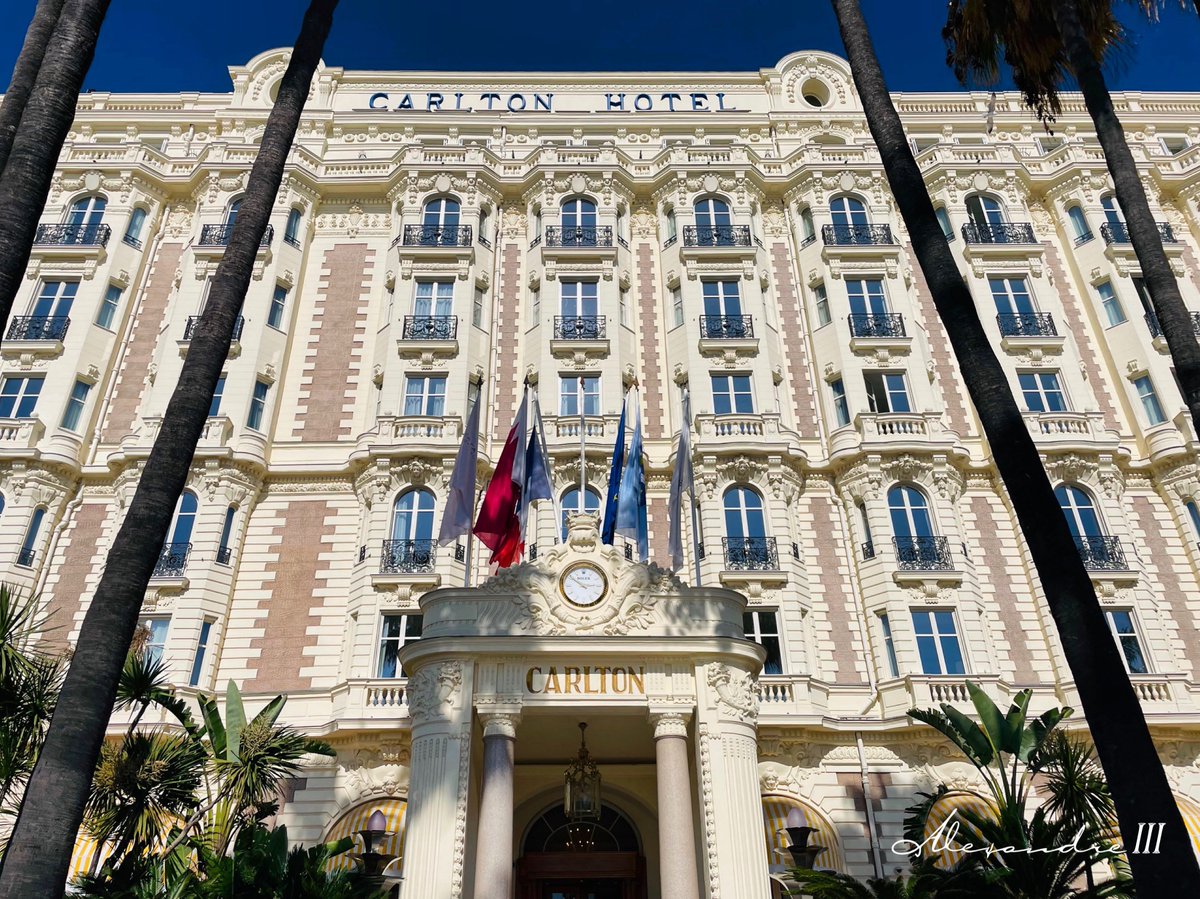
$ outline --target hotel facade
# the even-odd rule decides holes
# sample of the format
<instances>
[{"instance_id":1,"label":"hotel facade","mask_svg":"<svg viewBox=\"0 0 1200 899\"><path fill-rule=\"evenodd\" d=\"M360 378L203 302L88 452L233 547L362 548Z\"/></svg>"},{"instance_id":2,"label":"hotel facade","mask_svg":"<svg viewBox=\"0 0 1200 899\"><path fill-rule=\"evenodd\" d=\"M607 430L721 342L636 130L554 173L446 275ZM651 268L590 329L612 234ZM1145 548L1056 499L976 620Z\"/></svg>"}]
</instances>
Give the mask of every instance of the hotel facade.
<instances>
[{"instance_id":1,"label":"hotel facade","mask_svg":"<svg viewBox=\"0 0 1200 899\"><path fill-rule=\"evenodd\" d=\"M236 682L253 706L286 692L285 721L330 742L337 758L313 758L280 796L279 820L303 843L361 831L373 810L384 811L402 899L769 899L789 861L780 827L793 809L814 829L817 865L866 877L905 865L892 848L915 794L945 782L961 803L983 788L973 768L907 709L965 703L967 679L1001 702L1029 686L1035 709L1080 704L1039 584L874 149L844 60L802 51L755 73L485 74L318 70L210 417L144 605L149 638L184 697ZM1076 535L1184 813L1200 816L1200 478L1193 435L1093 131L1074 97L1049 135L1011 94L905 93L894 96L944 228ZM59 164L24 284L0 348L0 579L43 596L57 647L72 645L153 442L230 232L287 54L274 50L233 68L230 94L84 94ZM482 401L480 486L496 461L528 379L541 400L558 504L536 509L526 563L490 577L478 546L434 543L469 405ZM1187 304L1200 329L1200 95L1126 93L1114 96ZM698 513L685 568L675 575L598 540L592 513L604 495L623 393L641 384L652 563L667 564L668 495L686 386L691 396ZM564 771L579 752L581 722L601 779L599 818L581 826L564 814ZM98 851L81 838L74 866L85 869Z\"/></svg>"}]
</instances>

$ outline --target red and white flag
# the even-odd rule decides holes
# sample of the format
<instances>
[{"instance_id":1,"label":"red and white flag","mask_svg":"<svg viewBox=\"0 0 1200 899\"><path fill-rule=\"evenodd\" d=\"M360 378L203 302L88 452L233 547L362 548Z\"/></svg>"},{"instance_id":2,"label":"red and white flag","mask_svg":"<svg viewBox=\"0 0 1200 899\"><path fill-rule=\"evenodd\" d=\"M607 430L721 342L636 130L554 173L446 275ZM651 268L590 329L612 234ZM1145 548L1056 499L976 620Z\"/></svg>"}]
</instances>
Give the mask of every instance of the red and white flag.
<instances>
[{"instance_id":1,"label":"red and white flag","mask_svg":"<svg viewBox=\"0 0 1200 899\"><path fill-rule=\"evenodd\" d=\"M490 563L499 568L506 568L520 561L523 554L523 538L519 510L522 490L526 479L527 428L527 397L524 396L484 496L473 532L480 541L492 551Z\"/></svg>"}]
</instances>

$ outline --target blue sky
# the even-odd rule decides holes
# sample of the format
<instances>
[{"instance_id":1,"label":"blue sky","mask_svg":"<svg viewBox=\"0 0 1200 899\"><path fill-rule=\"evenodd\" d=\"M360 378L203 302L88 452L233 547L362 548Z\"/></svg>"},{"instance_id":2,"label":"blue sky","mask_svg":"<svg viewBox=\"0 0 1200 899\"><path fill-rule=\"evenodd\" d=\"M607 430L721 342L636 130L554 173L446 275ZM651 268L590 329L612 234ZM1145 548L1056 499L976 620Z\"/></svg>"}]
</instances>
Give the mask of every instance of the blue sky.
<instances>
[{"instance_id":1,"label":"blue sky","mask_svg":"<svg viewBox=\"0 0 1200 899\"><path fill-rule=\"evenodd\" d=\"M619 4L597 0L454 2L379 2L375 0L342 0L325 54L326 63L349 68L477 70L751 70L770 65L793 49L842 50L829 3L825 0L695 0L688 2L637 2L629 13ZM292 44L307 0L204 0L200 4L169 0L113 0L85 89L120 91L228 91L227 65L245 62L263 49ZM889 82L893 90L954 89L955 82L945 63L940 33L945 7L943 0L862 0ZM1159 25L1146 25L1127 9L1123 14L1132 27L1132 43L1109 76L1114 89L1199 89L1194 60L1200 45L1200 19L1171 6ZM7 80L35 4L34 0L0 1L0 79Z\"/></svg>"}]
</instances>

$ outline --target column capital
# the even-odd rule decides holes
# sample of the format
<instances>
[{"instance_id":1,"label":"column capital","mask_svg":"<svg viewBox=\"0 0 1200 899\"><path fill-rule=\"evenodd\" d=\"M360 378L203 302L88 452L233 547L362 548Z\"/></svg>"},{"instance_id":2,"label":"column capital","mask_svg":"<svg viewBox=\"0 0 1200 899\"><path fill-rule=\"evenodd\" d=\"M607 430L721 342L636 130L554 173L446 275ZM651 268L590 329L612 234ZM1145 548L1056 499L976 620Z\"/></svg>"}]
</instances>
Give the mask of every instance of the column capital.
<instances>
[{"instance_id":1,"label":"column capital","mask_svg":"<svg viewBox=\"0 0 1200 899\"><path fill-rule=\"evenodd\" d=\"M516 728L521 716L515 713L488 713L480 716L483 723L483 734L484 738L499 736L515 740Z\"/></svg>"},{"instance_id":2,"label":"column capital","mask_svg":"<svg viewBox=\"0 0 1200 899\"><path fill-rule=\"evenodd\" d=\"M650 721L654 729L654 736L656 740L667 737L687 737L687 715L682 712L660 712L650 714Z\"/></svg>"}]
</instances>

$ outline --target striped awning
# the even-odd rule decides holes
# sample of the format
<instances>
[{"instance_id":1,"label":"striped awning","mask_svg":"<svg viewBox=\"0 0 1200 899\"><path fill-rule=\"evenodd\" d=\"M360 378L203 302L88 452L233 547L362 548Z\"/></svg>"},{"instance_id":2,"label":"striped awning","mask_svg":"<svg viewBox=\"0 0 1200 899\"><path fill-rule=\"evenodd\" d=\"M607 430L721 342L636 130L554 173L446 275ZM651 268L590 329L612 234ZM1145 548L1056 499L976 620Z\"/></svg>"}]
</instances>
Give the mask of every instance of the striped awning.
<instances>
[{"instance_id":1,"label":"striped awning","mask_svg":"<svg viewBox=\"0 0 1200 899\"><path fill-rule=\"evenodd\" d=\"M86 830L81 829L77 836L72 855L68 875L68 883L83 875L94 873L100 867L112 846L104 847L104 852L100 842L87 834Z\"/></svg>"},{"instance_id":2,"label":"striped awning","mask_svg":"<svg viewBox=\"0 0 1200 899\"><path fill-rule=\"evenodd\" d=\"M1200 802L1186 797L1176 796L1176 801L1193 846L1194 851L1198 859L1200 859Z\"/></svg>"},{"instance_id":3,"label":"striped awning","mask_svg":"<svg viewBox=\"0 0 1200 899\"><path fill-rule=\"evenodd\" d=\"M845 867L837 834L832 824L812 806L803 801L792 797L777 795L762 796L765 834L769 864L791 866L792 858L786 847L790 844L785 829L789 812L797 808L803 816L804 826L813 827L817 831L810 836L809 845L819 845L825 847L825 851L818 855L814 864L817 868L844 871Z\"/></svg>"},{"instance_id":4,"label":"striped awning","mask_svg":"<svg viewBox=\"0 0 1200 899\"><path fill-rule=\"evenodd\" d=\"M927 818L923 835L926 840L951 817L951 813L969 810L980 816L995 817L994 805L986 798L976 793L964 791L954 791L946 794L933 805ZM928 853L937 867L952 868L964 855L963 850L943 849L937 852ZM958 816L960 834L958 842L971 842L964 832L967 826L966 818Z\"/></svg>"},{"instance_id":5,"label":"striped awning","mask_svg":"<svg viewBox=\"0 0 1200 899\"><path fill-rule=\"evenodd\" d=\"M356 835L366 827L368 820L375 811L381 811L387 819L387 830L390 835L378 844L377 851L395 855L398 859L391 863L386 873L398 873L404 848L407 802L402 798L386 798L356 806L347 812L332 825L325 838L326 842L335 841L347 836L355 838L356 848L331 859L328 865L329 870L353 870L356 864L349 856L363 849L361 837Z\"/></svg>"}]
</instances>

